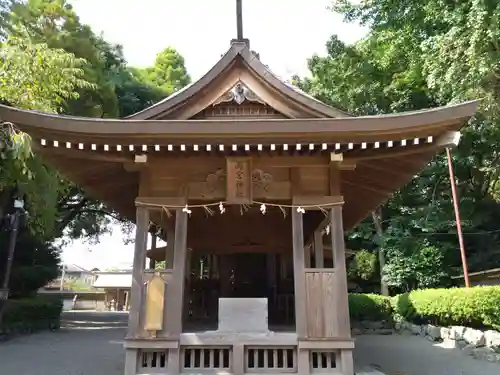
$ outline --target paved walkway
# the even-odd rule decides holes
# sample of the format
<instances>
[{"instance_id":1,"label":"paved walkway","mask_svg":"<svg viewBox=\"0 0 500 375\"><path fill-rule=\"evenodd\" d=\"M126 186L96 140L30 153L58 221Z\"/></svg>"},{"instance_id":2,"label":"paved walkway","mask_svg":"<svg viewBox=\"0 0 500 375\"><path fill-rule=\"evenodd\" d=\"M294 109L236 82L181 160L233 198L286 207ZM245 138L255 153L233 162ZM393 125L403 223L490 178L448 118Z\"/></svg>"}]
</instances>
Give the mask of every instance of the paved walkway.
<instances>
[{"instance_id":1,"label":"paved walkway","mask_svg":"<svg viewBox=\"0 0 500 375\"><path fill-rule=\"evenodd\" d=\"M355 360L359 363L370 365L389 375L500 375L500 364L481 361L465 355L457 349L446 349L419 336L405 335L390 335L386 336L376 335L364 335L356 338Z\"/></svg>"},{"instance_id":2,"label":"paved walkway","mask_svg":"<svg viewBox=\"0 0 500 375\"><path fill-rule=\"evenodd\" d=\"M124 361L123 342L128 316L122 313L96 313L80 312L78 313L64 313L63 328L57 332L45 332L32 335L28 337L20 337L0 344L0 375L123 375Z\"/></svg>"},{"instance_id":3,"label":"paved walkway","mask_svg":"<svg viewBox=\"0 0 500 375\"><path fill-rule=\"evenodd\" d=\"M56 333L46 332L26 337L22 337L0 344L0 374L33 375L123 375L124 357L122 344L128 315L121 313L79 313L64 313L63 329ZM420 337L392 335L394 336L359 336L356 340L355 360L359 366L370 365L379 369L389 375L500 375L500 365L476 360L451 349L433 348L433 344Z\"/></svg>"}]
</instances>

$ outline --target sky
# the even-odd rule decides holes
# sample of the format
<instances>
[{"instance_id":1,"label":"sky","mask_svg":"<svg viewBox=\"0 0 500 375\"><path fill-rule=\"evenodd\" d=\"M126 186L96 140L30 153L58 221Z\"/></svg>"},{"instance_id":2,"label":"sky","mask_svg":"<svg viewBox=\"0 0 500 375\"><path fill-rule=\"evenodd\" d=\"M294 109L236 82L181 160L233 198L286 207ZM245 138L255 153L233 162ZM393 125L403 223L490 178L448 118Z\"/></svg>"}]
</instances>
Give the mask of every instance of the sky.
<instances>
[{"instance_id":1,"label":"sky","mask_svg":"<svg viewBox=\"0 0 500 375\"><path fill-rule=\"evenodd\" d=\"M126 58L130 66L144 67L153 65L156 54L169 46L173 47L185 58L187 70L194 80L198 79L210 69L229 48L230 40L236 37L236 23L235 0L78 0L70 0L81 21L91 26L95 33L101 33L108 42L121 44ZM287 79L295 74L308 76L307 59L314 54L325 55L325 42L336 33L343 42L352 43L363 37L368 30L357 25L343 23L341 17L326 9L332 0L243 0L243 35L250 40L250 48L260 54L260 59L282 78ZM64 263L73 263L86 268L126 268L131 265L133 254L133 244L124 245L120 228L115 228L112 235L101 236L99 244L90 244L80 241L74 241L63 248L62 259Z\"/></svg>"}]
</instances>

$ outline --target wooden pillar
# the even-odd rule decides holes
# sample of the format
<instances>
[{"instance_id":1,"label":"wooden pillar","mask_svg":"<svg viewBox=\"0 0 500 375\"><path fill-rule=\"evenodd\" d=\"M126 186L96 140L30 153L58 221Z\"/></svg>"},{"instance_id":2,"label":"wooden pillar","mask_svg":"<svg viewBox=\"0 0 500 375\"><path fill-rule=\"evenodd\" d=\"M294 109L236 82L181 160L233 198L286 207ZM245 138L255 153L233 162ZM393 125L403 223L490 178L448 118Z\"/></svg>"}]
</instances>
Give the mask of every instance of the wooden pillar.
<instances>
[{"instance_id":1,"label":"wooden pillar","mask_svg":"<svg viewBox=\"0 0 500 375\"><path fill-rule=\"evenodd\" d=\"M147 241L149 222L149 214L147 208L143 207L136 207L136 230L134 256L133 264L132 281L130 302L131 306L130 307L127 338L134 338L139 333L140 317L140 312L142 308L143 294L144 289L143 284L143 278L145 266L147 245Z\"/></svg>"},{"instance_id":2,"label":"wooden pillar","mask_svg":"<svg viewBox=\"0 0 500 375\"><path fill-rule=\"evenodd\" d=\"M175 226L174 255L172 278L167 288L168 299L167 308L167 330L170 336L179 337L182 331L183 300L184 296L185 275L187 251L187 234L188 214L182 211L182 209L177 209L176 212Z\"/></svg>"},{"instance_id":3,"label":"wooden pillar","mask_svg":"<svg viewBox=\"0 0 500 375\"><path fill-rule=\"evenodd\" d=\"M330 211L331 229L332 253L334 264L338 304L338 324L339 334L343 337L350 337L350 324L348 302L348 288L346 267L345 258L345 251L344 236L342 216L342 206L338 205L333 207Z\"/></svg>"},{"instance_id":4,"label":"wooden pillar","mask_svg":"<svg viewBox=\"0 0 500 375\"><path fill-rule=\"evenodd\" d=\"M185 268L184 277L185 280L183 292L183 311L187 311L189 307L189 302L191 298L191 271L192 253L192 249L188 248L186 250Z\"/></svg>"},{"instance_id":5,"label":"wooden pillar","mask_svg":"<svg viewBox=\"0 0 500 375\"><path fill-rule=\"evenodd\" d=\"M231 261L232 259L230 254L221 254L220 257L220 270L219 268L220 276L220 296L224 298L231 297L230 276L230 271L232 267Z\"/></svg>"},{"instance_id":6,"label":"wooden pillar","mask_svg":"<svg viewBox=\"0 0 500 375\"><path fill-rule=\"evenodd\" d=\"M303 214L296 211L296 209L292 209L293 253L294 287L295 315L295 321L297 337L299 341L307 338L307 322L306 320L307 314L305 280L305 253L304 244L303 221ZM298 373L301 375L308 375L310 372L310 358L308 350L298 349L297 354Z\"/></svg>"},{"instance_id":7,"label":"wooden pillar","mask_svg":"<svg viewBox=\"0 0 500 375\"><path fill-rule=\"evenodd\" d=\"M174 257L175 232L174 228L168 226L167 231L167 242L165 258L165 268L168 269L173 269Z\"/></svg>"},{"instance_id":8,"label":"wooden pillar","mask_svg":"<svg viewBox=\"0 0 500 375\"><path fill-rule=\"evenodd\" d=\"M338 305L337 306L337 329L338 335L342 338L350 338L351 334L348 299L348 289L345 254L344 234L342 216L342 206L338 205L333 207L330 211L332 251L335 273L335 286ZM354 375L353 356L352 350L341 349L341 369L343 375Z\"/></svg>"},{"instance_id":9,"label":"wooden pillar","mask_svg":"<svg viewBox=\"0 0 500 375\"><path fill-rule=\"evenodd\" d=\"M151 234L151 249L153 253L154 251L157 247L157 238L156 234ZM155 269L156 267L156 262L154 259L150 259L149 264L150 262L149 267L151 269Z\"/></svg>"},{"instance_id":10,"label":"wooden pillar","mask_svg":"<svg viewBox=\"0 0 500 375\"><path fill-rule=\"evenodd\" d=\"M309 268L311 267L311 263L312 247L310 246L305 246L304 249L304 257L305 255L304 264L305 268Z\"/></svg>"},{"instance_id":11,"label":"wooden pillar","mask_svg":"<svg viewBox=\"0 0 500 375\"><path fill-rule=\"evenodd\" d=\"M314 248L315 256L314 254L315 264L315 268L324 268L324 255L323 240L322 231L317 229L314 233Z\"/></svg>"},{"instance_id":12,"label":"wooden pillar","mask_svg":"<svg viewBox=\"0 0 500 375\"><path fill-rule=\"evenodd\" d=\"M305 274L304 270L305 260L304 244L303 223L303 216L296 209L292 209L292 215L293 255L294 283L295 305L295 320L297 336L299 340L306 337L306 305L304 302L306 298L305 291Z\"/></svg>"}]
</instances>

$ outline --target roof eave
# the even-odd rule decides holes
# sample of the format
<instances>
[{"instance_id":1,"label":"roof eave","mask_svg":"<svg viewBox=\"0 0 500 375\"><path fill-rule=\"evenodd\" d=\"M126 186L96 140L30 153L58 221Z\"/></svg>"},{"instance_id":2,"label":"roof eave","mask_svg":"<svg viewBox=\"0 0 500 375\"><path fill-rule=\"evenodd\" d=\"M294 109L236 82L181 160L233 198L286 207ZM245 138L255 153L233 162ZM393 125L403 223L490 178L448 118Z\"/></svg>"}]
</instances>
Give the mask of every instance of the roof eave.
<instances>
[{"instance_id":1,"label":"roof eave","mask_svg":"<svg viewBox=\"0 0 500 375\"><path fill-rule=\"evenodd\" d=\"M0 105L0 120L11 122L29 134L42 133L61 136L97 138L109 136L126 138L145 137L160 138L164 136L171 138L182 137L194 138L235 137L281 137L307 134L322 136L326 134L347 135L351 136L390 133L402 134L424 129L459 127L476 112L479 101L470 101L462 103L427 110L388 115L338 118L288 119L224 120L124 120L74 117L41 113Z\"/></svg>"}]
</instances>

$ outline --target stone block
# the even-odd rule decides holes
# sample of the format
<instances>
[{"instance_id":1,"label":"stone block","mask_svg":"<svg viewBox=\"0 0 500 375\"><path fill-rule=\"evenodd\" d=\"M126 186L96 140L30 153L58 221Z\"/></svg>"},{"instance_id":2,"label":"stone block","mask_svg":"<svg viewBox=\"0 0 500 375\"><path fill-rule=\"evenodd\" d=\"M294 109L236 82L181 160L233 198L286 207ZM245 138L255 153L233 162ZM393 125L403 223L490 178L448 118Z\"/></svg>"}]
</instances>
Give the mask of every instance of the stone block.
<instances>
[{"instance_id":1,"label":"stone block","mask_svg":"<svg viewBox=\"0 0 500 375\"><path fill-rule=\"evenodd\" d=\"M463 340L469 344L479 347L484 346L486 342L485 339L485 335L482 331L470 328L466 328L464 333L463 336Z\"/></svg>"},{"instance_id":2,"label":"stone block","mask_svg":"<svg viewBox=\"0 0 500 375\"><path fill-rule=\"evenodd\" d=\"M446 339L443 339L442 347L448 349L455 349L459 348L459 342L448 338L444 338Z\"/></svg>"},{"instance_id":3,"label":"stone block","mask_svg":"<svg viewBox=\"0 0 500 375\"><path fill-rule=\"evenodd\" d=\"M467 328L462 326L452 326L450 329L450 339L457 340L462 340L464 339L464 335Z\"/></svg>"},{"instance_id":4,"label":"stone block","mask_svg":"<svg viewBox=\"0 0 500 375\"><path fill-rule=\"evenodd\" d=\"M490 330L484 332L485 338L485 345L489 347L498 348L500 348L500 332Z\"/></svg>"},{"instance_id":5,"label":"stone block","mask_svg":"<svg viewBox=\"0 0 500 375\"><path fill-rule=\"evenodd\" d=\"M269 332L268 327L268 303L267 298L219 298L219 313L218 330L225 332L244 333L257 332L262 333Z\"/></svg>"},{"instance_id":6,"label":"stone block","mask_svg":"<svg viewBox=\"0 0 500 375\"><path fill-rule=\"evenodd\" d=\"M412 324L410 329L413 334L416 335L420 335L422 331L422 327L420 325Z\"/></svg>"},{"instance_id":7,"label":"stone block","mask_svg":"<svg viewBox=\"0 0 500 375\"><path fill-rule=\"evenodd\" d=\"M440 332L441 334L441 338L444 340L449 340L451 339L450 335L451 333L451 329L446 327L441 327Z\"/></svg>"},{"instance_id":8,"label":"stone block","mask_svg":"<svg viewBox=\"0 0 500 375\"><path fill-rule=\"evenodd\" d=\"M428 325L426 330L427 332L427 336L433 341L437 341L441 339L441 329L442 328L431 325Z\"/></svg>"}]
</instances>

